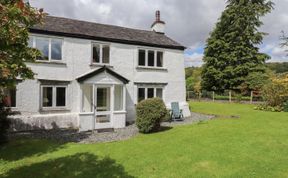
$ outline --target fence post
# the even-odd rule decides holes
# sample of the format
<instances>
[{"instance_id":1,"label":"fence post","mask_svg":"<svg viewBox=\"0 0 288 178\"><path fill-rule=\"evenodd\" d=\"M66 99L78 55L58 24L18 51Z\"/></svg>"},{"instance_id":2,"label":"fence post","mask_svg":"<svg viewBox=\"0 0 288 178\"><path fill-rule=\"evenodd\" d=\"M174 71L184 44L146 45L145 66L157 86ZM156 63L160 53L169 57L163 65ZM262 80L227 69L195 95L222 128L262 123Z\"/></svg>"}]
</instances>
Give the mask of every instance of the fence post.
<instances>
[{"instance_id":1,"label":"fence post","mask_svg":"<svg viewBox=\"0 0 288 178\"><path fill-rule=\"evenodd\" d=\"M215 101L215 94L214 90L212 94L213 100L214 103Z\"/></svg>"},{"instance_id":2,"label":"fence post","mask_svg":"<svg viewBox=\"0 0 288 178\"><path fill-rule=\"evenodd\" d=\"M253 91L251 91L250 102L251 105L253 102Z\"/></svg>"},{"instance_id":3,"label":"fence post","mask_svg":"<svg viewBox=\"0 0 288 178\"><path fill-rule=\"evenodd\" d=\"M232 102L232 94L230 89L229 94L229 102Z\"/></svg>"},{"instance_id":4,"label":"fence post","mask_svg":"<svg viewBox=\"0 0 288 178\"><path fill-rule=\"evenodd\" d=\"M198 101L201 101L201 90L198 94Z\"/></svg>"}]
</instances>

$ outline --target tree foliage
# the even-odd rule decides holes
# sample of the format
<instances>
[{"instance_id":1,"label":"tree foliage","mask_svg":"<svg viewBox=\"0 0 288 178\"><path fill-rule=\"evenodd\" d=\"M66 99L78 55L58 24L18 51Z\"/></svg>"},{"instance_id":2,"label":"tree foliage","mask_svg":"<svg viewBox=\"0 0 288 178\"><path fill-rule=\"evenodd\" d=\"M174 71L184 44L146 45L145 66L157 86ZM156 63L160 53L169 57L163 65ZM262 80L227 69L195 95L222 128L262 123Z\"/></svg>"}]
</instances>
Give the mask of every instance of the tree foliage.
<instances>
[{"instance_id":1,"label":"tree foliage","mask_svg":"<svg viewBox=\"0 0 288 178\"><path fill-rule=\"evenodd\" d=\"M207 41L203 59L205 63L203 67L202 78L202 88L206 90L222 91L227 90L239 90L239 88L252 74L258 74L255 76L260 76L266 72L265 61L270 57L267 55L259 52L259 48L257 46L261 44L265 33L259 32L258 28L263 24L259 18L270 12L273 8L273 4L271 1L263 0L228 0L226 8L223 12L214 30L210 35Z\"/></svg>"},{"instance_id":2,"label":"tree foliage","mask_svg":"<svg viewBox=\"0 0 288 178\"><path fill-rule=\"evenodd\" d=\"M7 130L9 127L8 115L10 114L10 110L5 107L4 96L4 89L15 86L18 77L22 79L32 79L34 75L33 71L28 67L26 66L25 62L33 62L37 57L41 55L39 51L35 49L28 47L28 40L29 38L28 29L36 24L40 23L42 18L46 15L42 10L38 10L32 7L27 3L25 3L21 0L0 0L0 143L5 141Z\"/></svg>"},{"instance_id":3,"label":"tree foliage","mask_svg":"<svg viewBox=\"0 0 288 178\"><path fill-rule=\"evenodd\" d=\"M26 66L25 62L33 62L36 57L40 56L40 52L38 50L28 47L28 43L29 37L28 29L36 24L40 23L44 15L43 11L32 8L29 4L25 3L21 0L0 0L0 40L0 87L14 86L18 76L23 79L29 79L33 78L34 74L30 68Z\"/></svg>"},{"instance_id":4,"label":"tree foliage","mask_svg":"<svg viewBox=\"0 0 288 178\"><path fill-rule=\"evenodd\" d=\"M202 68L200 67L190 67L185 69L186 77L186 90L189 91L199 92L200 89L201 91L201 74Z\"/></svg>"},{"instance_id":5,"label":"tree foliage","mask_svg":"<svg viewBox=\"0 0 288 178\"><path fill-rule=\"evenodd\" d=\"M281 75L276 75L271 78L271 82L264 86L262 90L262 94L266 103L267 106L275 107L276 106L282 106L286 100L287 102L288 100L288 74L279 74Z\"/></svg>"},{"instance_id":6,"label":"tree foliage","mask_svg":"<svg viewBox=\"0 0 288 178\"><path fill-rule=\"evenodd\" d=\"M288 62L284 62L280 63L281 62L277 62L273 63L266 63L267 67L274 72L278 74L283 73L284 73L288 72Z\"/></svg>"}]
</instances>

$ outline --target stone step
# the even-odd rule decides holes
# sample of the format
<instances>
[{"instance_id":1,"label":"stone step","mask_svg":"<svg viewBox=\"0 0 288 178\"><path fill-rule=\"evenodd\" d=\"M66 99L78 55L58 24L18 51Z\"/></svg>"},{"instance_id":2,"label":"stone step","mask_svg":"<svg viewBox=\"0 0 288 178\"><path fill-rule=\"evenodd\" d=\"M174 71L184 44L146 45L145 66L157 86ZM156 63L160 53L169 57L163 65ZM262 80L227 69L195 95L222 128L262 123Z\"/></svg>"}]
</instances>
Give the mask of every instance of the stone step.
<instances>
[{"instance_id":1,"label":"stone step","mask_svg":"<svg viewBox=\"0 0 288 178\"><path fill-rule=\"evenodd\" d=\"M114 128L105 128L101 129L96 129L95 131L98 133L103 133L110 132L114 132Z\"/></svg>"}]
</instances>

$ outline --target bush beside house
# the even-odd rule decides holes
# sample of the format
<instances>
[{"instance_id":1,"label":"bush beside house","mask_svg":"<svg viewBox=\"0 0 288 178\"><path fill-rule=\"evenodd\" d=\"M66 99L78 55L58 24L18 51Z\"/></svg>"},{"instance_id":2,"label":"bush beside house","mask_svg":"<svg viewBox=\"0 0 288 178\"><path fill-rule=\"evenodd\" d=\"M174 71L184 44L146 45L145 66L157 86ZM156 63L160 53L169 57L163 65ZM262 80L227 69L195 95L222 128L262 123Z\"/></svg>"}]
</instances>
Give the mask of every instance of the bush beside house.
<instances>
[{"instance_id":1,"label":"bush beside house","mask_svg":"<svg viewBox=\"0 0 288 178\"><path fill-rule=\"evenodd\" d=\"M162 99L158 98L152 98L150 99L144 100L139 103L138 104L136 108L137 115L136 124L139 130L139 132L144 133L149 133L159 131L160 127L160 123L167 117L168 112L164 103Z\"/></svg>"}]
</instances>

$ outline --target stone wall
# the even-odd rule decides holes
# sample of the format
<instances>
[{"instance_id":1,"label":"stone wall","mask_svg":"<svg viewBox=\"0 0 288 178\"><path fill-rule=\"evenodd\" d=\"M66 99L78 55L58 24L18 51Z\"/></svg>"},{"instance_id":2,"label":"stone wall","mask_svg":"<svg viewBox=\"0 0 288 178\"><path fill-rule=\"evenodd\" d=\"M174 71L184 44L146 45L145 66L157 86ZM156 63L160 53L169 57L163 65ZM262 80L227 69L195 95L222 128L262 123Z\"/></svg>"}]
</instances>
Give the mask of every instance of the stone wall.
<instances>
[{"instance_id":1,"label":"stone wall","mask_svg":"<svg viewBox=\"0 0 288 178\"><path fill-rule=\"evenodd\" d=\"M36 130L40 130L61 129L78 129L78 114L61 114L53 115L55 114L50 114L48 115L29 115L31 116L25 115L17 115L10 117L11 123L11 131L19 131Z\"/></svg>"}]
</instances>

